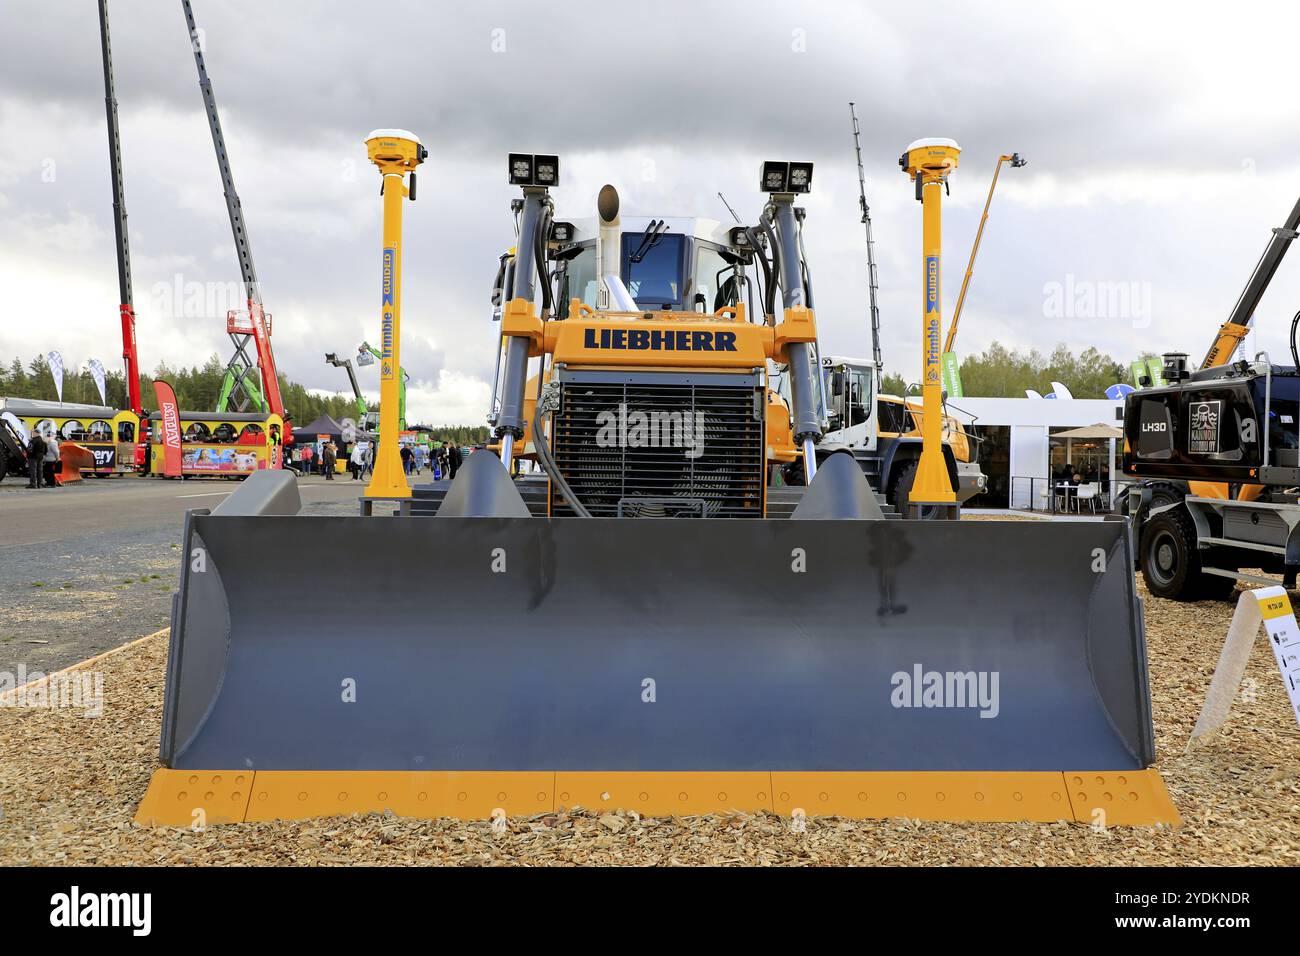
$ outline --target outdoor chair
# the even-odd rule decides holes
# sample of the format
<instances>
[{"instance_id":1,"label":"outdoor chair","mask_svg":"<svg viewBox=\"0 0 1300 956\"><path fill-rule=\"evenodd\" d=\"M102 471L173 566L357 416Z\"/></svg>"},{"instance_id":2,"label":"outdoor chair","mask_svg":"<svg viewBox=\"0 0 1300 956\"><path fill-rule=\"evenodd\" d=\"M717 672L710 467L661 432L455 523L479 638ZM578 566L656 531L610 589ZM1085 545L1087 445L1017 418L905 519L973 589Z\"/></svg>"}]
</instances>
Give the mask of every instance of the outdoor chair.
<instances>
[{"instance_id":1,"label":"outdoor chair","mask_svg":"<svg viewBox=\"0 0 1300 956\"><path fill-rule=\"evenodd\" d=\"M1077 494L1076 499L1076 510L1081 511L1086 502L1086 504L1091 512L1095 514L1098 500L1098 495L1099 485L1094 482L1087 482L1079 485L1076 490Z\"/></svg>"}]
</instances>

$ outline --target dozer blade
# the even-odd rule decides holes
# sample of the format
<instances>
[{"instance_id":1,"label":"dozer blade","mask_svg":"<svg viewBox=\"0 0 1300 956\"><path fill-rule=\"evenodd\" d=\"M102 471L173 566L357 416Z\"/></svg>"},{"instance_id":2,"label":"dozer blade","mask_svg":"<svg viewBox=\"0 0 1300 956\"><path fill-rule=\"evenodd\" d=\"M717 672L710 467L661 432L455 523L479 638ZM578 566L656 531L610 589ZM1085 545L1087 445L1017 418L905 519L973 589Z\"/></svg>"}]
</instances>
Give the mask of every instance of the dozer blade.
<instances>
[{"instance_id":1,"label":"dozer blade","mask_svg":"<svg viewBox=\"0 0 1300 956\"><path fill-rule=\"evenodd\" d=\"M200 810L208 823L390 810L403 815L479 817L547 811L562 805L626 807L649 813L721 812L732 809L957 820L1072 820L1151 824L1179 819L1155 770L1144 639L1125 521L1089 523L438 517L388 520L237 513L190 514L186 524L185 565L173 619L159 769L136 819L146 824L189 825Z\"/></svg>"}]
</instances>

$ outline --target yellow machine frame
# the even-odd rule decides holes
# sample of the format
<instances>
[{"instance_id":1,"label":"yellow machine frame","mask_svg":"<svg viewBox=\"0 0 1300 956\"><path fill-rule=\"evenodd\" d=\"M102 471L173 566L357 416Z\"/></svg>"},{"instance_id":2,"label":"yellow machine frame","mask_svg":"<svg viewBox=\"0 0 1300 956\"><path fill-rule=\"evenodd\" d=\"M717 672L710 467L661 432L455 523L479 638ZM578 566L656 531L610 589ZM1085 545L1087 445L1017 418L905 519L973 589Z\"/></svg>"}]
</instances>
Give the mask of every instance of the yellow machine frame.
<instances>
[{"instance_id":1,"label":"yellow machine frame","mask_svg":"<svg viewBox=\"0 0 1300 956\"><path fill-rule=\"evenodd\" d=\"M501 336L526 335L533 344L529 357L550 355L553 361L591 369L635 368L652 370L668 366L696 371L735 371L765 368L769 359L781 363L788 362L787 344L816 341L815 316L811 308L785 309L785 320L773 326L748 322L744 303L710 313L661 311L648 318L645 313L597 312L576 297L570 301L569 319L543 323L524 299L514 299L503 307ZM791 436L788 404L769 387L765 412L766 457L769 464L792 462L801 456ZM515 458L532 459L531 428L537 380L535 375L529 381L525 401L525 431Z\"/></svg>"},{"instance_id":2,"label":"yellow machine frame","mask_svg":"<svg viewBox=\"0 0 1300 956\"><path fill-rule=\"evenodd\" d=\"M1180 819L1157 770L1114 772L924 772L637 772L253 771L237 769L218 772L158 769L134 819L140 826L192 826L200 809L207 825L388 812L405 817L487 819L499 811L509 816L528 816L569 807L633 809L642 814L659 816L718 813L722 807L745 811L872 819L907 818L933 821L1094 823L1093 806L1105 805L1108 825L1128 826L1179 825Z\"/></svg>"}]
</instances>

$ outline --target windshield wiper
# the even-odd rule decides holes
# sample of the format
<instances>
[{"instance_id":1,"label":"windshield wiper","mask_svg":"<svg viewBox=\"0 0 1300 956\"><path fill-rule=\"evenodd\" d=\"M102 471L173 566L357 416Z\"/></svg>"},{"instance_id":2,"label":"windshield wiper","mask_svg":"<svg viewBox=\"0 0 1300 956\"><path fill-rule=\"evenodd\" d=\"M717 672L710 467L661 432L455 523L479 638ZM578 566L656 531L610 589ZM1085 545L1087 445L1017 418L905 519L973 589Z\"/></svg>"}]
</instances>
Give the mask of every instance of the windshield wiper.
<instances>
[{"instance_id":1,"label":"windshield wiper","mask_svg":"<svg viewBox=\"0 0 1300 956\"><path fill-rule=\"evenodd\" d=\"M642 239L636 250L629 257L629 263L640 263L646 254L660 242L663 236L667 232L668 228L663 220L652 220L642 235Z\"/></svg>"}]
</instances>

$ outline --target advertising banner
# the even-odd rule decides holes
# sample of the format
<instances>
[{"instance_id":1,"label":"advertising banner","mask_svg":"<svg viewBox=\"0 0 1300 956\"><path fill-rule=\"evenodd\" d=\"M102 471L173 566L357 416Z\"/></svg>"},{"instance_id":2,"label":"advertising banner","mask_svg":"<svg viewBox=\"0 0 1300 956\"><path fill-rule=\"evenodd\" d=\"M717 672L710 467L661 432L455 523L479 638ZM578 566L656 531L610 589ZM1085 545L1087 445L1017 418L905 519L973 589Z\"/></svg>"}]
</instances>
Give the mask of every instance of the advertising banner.
<instances>
[{"instance_id":1,"label":"advertising banner","mask_svg":"<svg viewBox=\"0 0 1300 956\"><path fill-rule=\"evenodd\" d=\"M266 449L259 447L246 447L210 444L194 444L185 446L183 454L183 469L185 473L237 474L246 475L266 467Z\"/></svg>"},{"instance_id":2,"label":"advertising banner","mask_svg":"<svg viewBox=\"0 0 1300 956\"><path fill-rule=\"evenodd\" d=\"M1146 368L1153 387L1162 387L1166 384L1163 378L1163 361L1159 358L1147 359Z\"/></svg>"},{"instance_id":3,"label":"advertising banner","mask_svg":"<svg viewBox=\"0 0 1300 956\"><path fill-rule=\"evenodd\" d=\"M114 446L104 446L96 445L94 446L87 446L94 455L96 470L112 470L116 463L117 451Z\"/></svg>"},{"instance_id":4,"label":"advertising banner","mask_svg":"<svg viewBox=\"0 0 1300 956\"><path fill-rule=\"evenodd\" d=\"M163 474L169 477L180 477L182 472L181 432L178 408L174 391L168 383L156 379L153 384L161 415L161 441L164 451L164 465Z\"/></svg>"},{"instance_id":5,"label":"advertising banner","mask_svg":"<svg viewBox=\"0 0 1300 956\"><path fill-rule=\"evenodd\" d=\"M47 355L47 360L51 374L53 378L59 403L63 401L64 363L60 351L50 351Z\"/></svg>"},{"instance_id":6,"label":"advertising banner","mask_svg":"<svg viewBox=\"0 0 1300 956\"><path fill-rule=\"evenodd\" d=\"M92 358L88 361L87 365L97 388L102 404L107 404L106 391L106 375L104 365L100 360Z\"/></svg>"},{"instance_id":7,"label":"advertising banner","mask_svg":"<svg viewBox=\"0 0 1300 956\"><path fill-rule=\"evenodd\" d=\"M1242 695L1246 678L1246 669L1262 626L1276 660L1294 717L1300 722L1300 631L1286 589L1279 585L1241 592L1205 701L1187 744L1187 751L1201 738L1218 730L1226 723L1232 703Z\"/></svg>"},{"instance_id":8,"label":"advertising banner","mask_svg":"<svg viewBox=\"0 0 1300 956\"><path fill-rule=\"evenodd\" d=\"M963 397L959 360L954 352L944 352L941 361L943 380L943 387L950 398L959 398Z\"/></svg>"}]
</instances>

